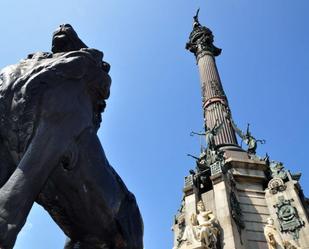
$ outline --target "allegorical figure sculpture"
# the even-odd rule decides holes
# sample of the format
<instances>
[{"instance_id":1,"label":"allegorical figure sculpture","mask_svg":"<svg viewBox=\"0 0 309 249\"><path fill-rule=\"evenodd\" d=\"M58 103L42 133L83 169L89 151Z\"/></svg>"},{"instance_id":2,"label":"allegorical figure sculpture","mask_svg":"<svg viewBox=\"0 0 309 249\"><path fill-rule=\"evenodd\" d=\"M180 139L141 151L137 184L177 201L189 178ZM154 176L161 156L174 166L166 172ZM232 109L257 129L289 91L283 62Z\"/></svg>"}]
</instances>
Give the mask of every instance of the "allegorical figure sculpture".
<instances>
[{"instance_id":1,"label":"allegorical figure sculpture","mask_svg":"<svg viewBox=\"0 0 309 249\"><path fill-rule=\"evenodd\" d=\"M210 210L206 210L204 205L202 201L198 201L197 206L198 214L192 214L191 219L191 224L186 227L182 240L185 241L189 244L194 244L200 241L205 249L217 249L217 242L219 238L219 230L217 227L217 220L212 211Z\"/></svg>"},{"instance_id":2,"label":"allegorical figure sculpture","mask_svg":"<svg viewBox=\"0 0 309 249\"><path fill-rule=\"evenodd\" d=\"M194 135L205 136L207 145L210 150L214 150L216 146L215 141L215 137L220 131L223 126L223 122L219 123L218 124L218 120L216 120L216 122L213 128L209 128L205 127L205 132L203 133L191 132L190 136Z\"/></svg>"},{"instance_id":3,"label":"allegorical figure sculpture","mask_svg":"<svg viewBox=\"0 0 309 249\"><path fill-rule=\"evenodd\" d=\"M282 162L272 160L267 162L268 163L272 179L273 178L279 178L283 180L284 181L288 181L288 172L285 168ZM299 181L300 179L302 174L299 172L295 173L289 173L292 179L292 180Z\"/></svg>"},{"instance_id":4,"label":"allegorical figure sculpture","mask_svg":"<svg viewBox=\"0 0 309 249\"><path fill-rule=\"evenodd\" d=\"M297 246L293 240L287 241L288 240L283 240L281 235L279 231L277 229L274 224L274 220L270 217L267 219L267 223L264 228L264 234L267 242L268 248L269 249L301 249L301 248Z\"/></svg>"},{"instance_id":5,"label":"allegorical figure sculpture","mask_svg":"<svg viewBox=\"0 0 309 249\"><path fill-rule=\"evenodd\" d=\"M282 238L279 232L276 228L274 224L274 220L273 219L269 217L267 220L267 223L264 228L264 234L268 245L268 249L284 249Z\"/></svg>"},{"instance_id":6,"label":"allegorical figure sculpture","mask_svg":"<svg viewBox=\"0 0 309 249\"><path fill-rule=\"evenodd\" d=\"M101 121L101 113L105 107L105 101L109 96L111 80L109 74L109 65L104 61L102 52L89 48L80 40L72 27L67 24L60 26L53 35L52 52L34 53L15 65L9 66L0 71L0 156L0 249L12 249L17 236L24 224L34 201L43 206L68 237L65 249L143 249L143 228L141 216L133 194L129 192L119 176L109 164L96 134Z\"/></svg>"},{"instance_id":7,"label":"allegorical figure sculpture","mask_svg":"<svg viewBox=\"0 0 309 249\"><path fill-rule=\"evenodd\" d=\"M248 123L246 133L242 132L242 130L240 130L234 122L229 115L226 116L229 117L229 118L231 122L232 126L235 131L243 141L247 144L248 148L247 149L248 153L254 155L256 154L257 144L259 143L264 144L267 142L263 139L257 139L254 137L253 136L250 131L249 128L250 125Z\"/></svg>"}]
</instances>

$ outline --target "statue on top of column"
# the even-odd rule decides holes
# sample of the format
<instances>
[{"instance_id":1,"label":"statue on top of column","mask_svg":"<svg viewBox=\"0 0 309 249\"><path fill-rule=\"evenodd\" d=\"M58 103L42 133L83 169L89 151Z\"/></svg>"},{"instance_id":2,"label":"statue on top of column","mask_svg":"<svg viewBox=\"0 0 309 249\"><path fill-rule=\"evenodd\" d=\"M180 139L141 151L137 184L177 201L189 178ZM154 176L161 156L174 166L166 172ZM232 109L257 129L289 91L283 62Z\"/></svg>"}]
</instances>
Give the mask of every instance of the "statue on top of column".
<instances>
[{"instance_id":1,"label":"statue on top of column","mask_svg":"<svg viewBox=\"0 0 309 249\"><path fill-rule=\"evenodd\" d=\"M195 16L192 18L194 19L193 28L197 28L202 26L201 25L198 18L199 13L200 9L199 7L198 9Z\"/></svg>"},{"instance_id":2,"label":"statue on top of column","mask_svg":"<svg viewBox=\"0 0 309 249\"><path fill-rule=\"evenodd\" d=\"M218 48L213 45L214 39L214 37L211 30L206 27L201 25L198 19L199 12L198 8L196 15L192 18L194 19L193 24L193 29L191 33L189 38L189 42L186 45L186 49L193 53L197 56L200 52L207 51L216 56L220 55L221 51L222 50Z\"/></svg>"}]
</instances>

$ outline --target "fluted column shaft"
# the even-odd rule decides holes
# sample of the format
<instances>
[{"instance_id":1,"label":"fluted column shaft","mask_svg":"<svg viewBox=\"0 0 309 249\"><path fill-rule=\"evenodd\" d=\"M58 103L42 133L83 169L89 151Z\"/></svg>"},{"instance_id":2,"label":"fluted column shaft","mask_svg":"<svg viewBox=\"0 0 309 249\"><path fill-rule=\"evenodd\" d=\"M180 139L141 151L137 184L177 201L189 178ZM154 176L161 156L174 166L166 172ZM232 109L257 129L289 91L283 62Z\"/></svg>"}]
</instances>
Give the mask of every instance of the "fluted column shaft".
<instances>
[{"instance_id":1,"label":"fluted column shaft","mask_svg":"<svg viewBox=\"0 0 309 249\"><path fill-rule=\"evenodd\" d=\"M197 62L199 69L201 83L203 102L204 117L206 126L208 129L212 129L216 124L221 124L223 121L223 126L215 137L215 141L216 145L237 145L237 141L235 133L227 117L230 115L230 112L227 99L223 89L218 71L216 65L214 56L209 52L205 52L197 56Z\"/></svg>"},{"instance_id":2,"label":"fluted column shaft","mask_svg":"<svg viewBox=\"0 0 309 249\"><path fill-rule=\"evenodd\" d=\"M233 145L238 146L235 132L230 122L231 115L227 99L222 86L214 57L220 55L221 49L216 47L213 43L214 41L214 37L210 29L201 25L198 19L199 10L197 13L194 17L193 29L189 36L189 40L186 45L186 49L193 53L195 55L199 69L202 89L203 105L205 124L207 131L214 135L214 141L211 142L211 146L218 146Z\"/></svg>"}]
</instances>

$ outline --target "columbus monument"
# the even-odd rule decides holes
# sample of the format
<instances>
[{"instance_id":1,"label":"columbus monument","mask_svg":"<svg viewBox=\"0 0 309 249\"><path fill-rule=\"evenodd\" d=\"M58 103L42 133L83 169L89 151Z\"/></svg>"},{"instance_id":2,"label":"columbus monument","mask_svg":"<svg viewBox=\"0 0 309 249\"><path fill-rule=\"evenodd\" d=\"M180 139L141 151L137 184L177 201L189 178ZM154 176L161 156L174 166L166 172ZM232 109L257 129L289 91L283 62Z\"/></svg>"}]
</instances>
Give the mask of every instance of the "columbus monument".
<instances>
[{"instance_id":1,"label":"columbus monument","mask_svg":"<svg viewBox=\"0 0 309 249\"><path fill-rule=\"evenodd\" d=\"M224 92L216 64L216 58L222 51L214 45L214 37L210 29L200 24L198 17L198 13L194 16L193 29L185 48L194 54L199 69L202 93L202 104L204 116L204 132L192 132L192 135L205 137L207 147L202 149L199 157L195 157L196 165L185 178L183 190L183 197L180 207L175 216L173 227L174 239L174 249L284 249L309 248L309 211L308 200L304 195L299 182L301 174L293 174L279 161L273 160L267 155L262 157L256 154L257 146L263 144L265 140L255 138L251 133L249 127L244 131L238 128L232 116L227 97ZM247 145L244 149L238 144L237 135Z\"/></svg>"}]
</instances>

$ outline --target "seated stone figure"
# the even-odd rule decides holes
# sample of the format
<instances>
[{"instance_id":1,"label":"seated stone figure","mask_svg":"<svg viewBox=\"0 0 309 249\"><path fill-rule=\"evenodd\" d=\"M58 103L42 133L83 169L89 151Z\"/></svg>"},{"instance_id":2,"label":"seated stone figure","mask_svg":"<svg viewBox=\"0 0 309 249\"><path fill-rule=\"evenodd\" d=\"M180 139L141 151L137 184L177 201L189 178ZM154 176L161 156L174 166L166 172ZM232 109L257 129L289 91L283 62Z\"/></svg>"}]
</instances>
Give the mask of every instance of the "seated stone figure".
<instances>
[{"instance_id":1,"label":"seated stone figure","mask_svg":"<svg viewBox=\"0 0 309 249\"><path fill-rule=\"evenodd\" d=\"M219 238L219 231L217 221L212 211L208 210L205 210L205 207L202 201L198 201L197 206L198 214L192 214L191 219L191 224L186 227L182 240L187 242L189 244L194 244L200 242L205 249L216 249L217 242Z\"/></svg>"},{"instance_id":2,"label":"seated stone figure","mask_svg":"<svg viewBox=\"0 0 309 249\"><path fill-rule=\"evenodd\" d=\"M12 249L17 236L24 224L34 202L41 204L69 238L65 246L66 249L143 249L143 224L134 195L130 193L118 175L108 162L96 133L101 123L101 113L105 107L105 101L109 96L111 80L109 74L109 65L103 61L103 53L95 49L88 48L78 37L71 25L66 24L59 27L53 35L52 52L34 53L15 65L9 66L0 71L0 245L1 249Z\"/></svg>"}]
</instances>

